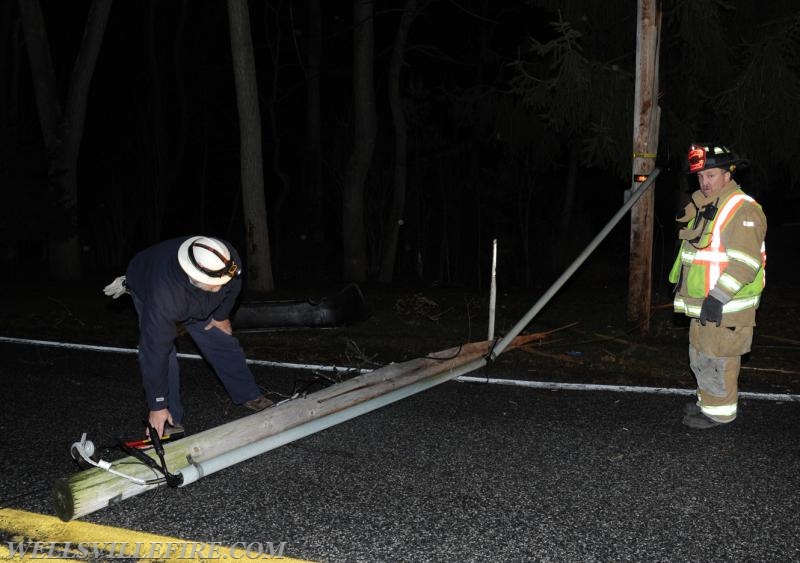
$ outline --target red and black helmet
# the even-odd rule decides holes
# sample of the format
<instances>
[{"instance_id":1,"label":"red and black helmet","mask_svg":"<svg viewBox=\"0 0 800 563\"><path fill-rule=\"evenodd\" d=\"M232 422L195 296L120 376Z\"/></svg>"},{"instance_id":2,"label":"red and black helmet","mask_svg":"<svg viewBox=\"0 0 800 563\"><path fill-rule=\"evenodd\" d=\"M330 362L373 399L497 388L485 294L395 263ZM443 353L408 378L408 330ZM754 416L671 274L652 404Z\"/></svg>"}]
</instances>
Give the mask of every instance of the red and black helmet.
<instances>
[{"instance_id":1,"label":"red and black helmet","mask_svg":"<svg viewBox=\"0 0 800 563\"><path fill-rule=\"evenodd\" d=\"M738 166L746 164L746 161L740 158L727 147L710 143L693 143L688 152L688 173L695 173L704 170L716 168L722 169L731 173L735 172Z\"/></svg>"}]
</instances>

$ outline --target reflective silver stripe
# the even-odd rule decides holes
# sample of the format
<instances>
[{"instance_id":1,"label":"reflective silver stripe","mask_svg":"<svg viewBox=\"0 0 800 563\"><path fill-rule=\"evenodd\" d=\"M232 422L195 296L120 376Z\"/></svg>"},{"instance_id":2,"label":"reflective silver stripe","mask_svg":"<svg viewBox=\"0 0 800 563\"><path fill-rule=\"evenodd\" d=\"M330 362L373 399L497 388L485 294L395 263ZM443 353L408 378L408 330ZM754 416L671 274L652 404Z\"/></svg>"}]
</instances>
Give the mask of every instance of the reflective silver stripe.
<instances>
[{"instance_id":1,"label":"reflective silver stripe","mask_svg":"<svg viewBox=\"0 0 800 563\"><path fill-rule=\"evenodd\" d=\"M760 296L753 296L751 297L734 299L723 306L723 313L737 312L758 306L760 300Z\"/></svg>"},{"instance_id":2,"label":"reflective silver stripe","mask_svg":"<svg viewBox=\"0 0 800 563\"><path fill-rule=\"evenodd\" d=\"M728 262L728 256L725 252L719 251L700 250L696 252L695 259L698 260L713 262Z\"/></svg>"},{"instance_id":3,"label":"reflective silver stripe","mask_svg":"<svg viewBox=\"0 0 800 563\"><path fill-rule=\"evenodd\" d=\"M723 306L723 313L731 313L741 311L758 306L760 300L760 296L752 296L754 297L740 298L732 300ZM683 313L689 316L695 317L699 317L701 310L701 305L688 304L682 297L676 297L673 303L674 311Z\"/></svg>"},{"instance_id":4,"label":"reflective silver stripe","mask_svg":"<svg viewBox=\"0 0 800 563\"><path fill-rule=\"evenodd\" d=\"M673 303L674 311L686 314L687 316L698 317L700 313L701 307L696 305L691 305L687 303L680 297L676 297Z\"/></svg>"},{"instance_id":5,"label":"reflective silver stripe","mask_svg":"<svg viewBox=\"0 0 800 563\"><path fill-rule=\"evenodd\" d=\"M755 271L757 271L761 266L761 260L756 259L749 255L740 251L734 250L729 250L728 254L731 259L736 260L746 265Z\"/></svg>"},{"instance_id":6,"label":"reflective silver stripe","mask_svg":"<svg viewBox=\"0 0 800 563\"><path fill-rule=\"evenodd\" d=\"M742 288L743 284L727 273L723 273L718 280L717 285L721 285L727 289L728 289L731 294L736 294Z\"/></svg>"},{"instance_id":7,"label":"reflective silver stripe","mask_svg":"<svg viewBox=\"0 0 800 563\"><path fill-rule=\"evenodd\" d=\"M705 405L701 404L701 411L705 414L712 416L731 416L736 415L737 411L737 402L729 405L721 405L713 406Z\"/></svg>"}]
</instances>

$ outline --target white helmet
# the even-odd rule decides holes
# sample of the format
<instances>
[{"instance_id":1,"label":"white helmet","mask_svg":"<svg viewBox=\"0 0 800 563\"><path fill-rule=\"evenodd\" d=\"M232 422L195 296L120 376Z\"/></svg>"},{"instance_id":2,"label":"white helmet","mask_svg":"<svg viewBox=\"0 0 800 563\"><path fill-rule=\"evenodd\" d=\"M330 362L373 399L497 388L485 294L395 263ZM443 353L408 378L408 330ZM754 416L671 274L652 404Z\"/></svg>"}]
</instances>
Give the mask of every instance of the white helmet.
<instances>
[{"instance_id":1,"label":"white helmet","mask_svg":"<svg viewBox=\"0 0 800 563\"><path fill-rule=\"evenodd\" d=\"M214 286L224 285L241 273L240 268L233 259L229 250L226 245L217 239L200 236L194 236L183 242L178 251L178 258L181 268L195 281Z\"/></svg>"}]
</instances>

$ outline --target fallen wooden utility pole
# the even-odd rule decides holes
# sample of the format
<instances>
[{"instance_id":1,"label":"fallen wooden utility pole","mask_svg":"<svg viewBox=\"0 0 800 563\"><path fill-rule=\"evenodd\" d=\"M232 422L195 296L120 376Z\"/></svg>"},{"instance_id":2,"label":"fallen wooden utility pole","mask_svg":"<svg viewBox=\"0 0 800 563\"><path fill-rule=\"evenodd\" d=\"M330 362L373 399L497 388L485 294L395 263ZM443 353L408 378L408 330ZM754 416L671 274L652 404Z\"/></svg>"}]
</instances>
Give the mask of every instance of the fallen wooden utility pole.
<instances>
[{"instance_id":1,"label":"fallen wooden utility pole","mask_svg":"<svg viewBox=\"0 0 800 563\"><path fill-rule=\"evenodd\" d=\"M519 322L500 341L471 343L402 363L389 365L299 399L292 400L255 414L164 445L164 459L170 472L178 475L180 486L184 486L214 472L311 434L366 413L482 367L508 349L518 348L543 337L543 333L518 336L530 322L596 248L625 214L652 185L661 170L656 168L583 251ZM154 469L133 458L127 457L100 468L89 469L54 483L55 512L64 521L75 519L154 488L163 483L140 484L154 477Z\"/></svg>"},{"instance_id":2,"label":"fallen wooden utility pole","mask_svg":"<svg viewBox=\"0 0 800 563\"><path fill-rule=\"evenodd\" d=\"M169 471L180 476L184 486L216 471L399 400L484 366L490 345L489 341L468 344L398 364L392 364L332 386L304 397L288 401L266 410L164 445L164 458ZM64 521L73 520L157 487L163 483L142 485L103 469L91 468L57 481L54 486L55 513ZM120 471L132 478L144 481L154 478L154 470L132 457L127 457L111 462L109 469ZM542 333L516 337L509 348L515 348L543 338ZM147 452L155 460L154 452Z\"/></svg>"}]
</instances>

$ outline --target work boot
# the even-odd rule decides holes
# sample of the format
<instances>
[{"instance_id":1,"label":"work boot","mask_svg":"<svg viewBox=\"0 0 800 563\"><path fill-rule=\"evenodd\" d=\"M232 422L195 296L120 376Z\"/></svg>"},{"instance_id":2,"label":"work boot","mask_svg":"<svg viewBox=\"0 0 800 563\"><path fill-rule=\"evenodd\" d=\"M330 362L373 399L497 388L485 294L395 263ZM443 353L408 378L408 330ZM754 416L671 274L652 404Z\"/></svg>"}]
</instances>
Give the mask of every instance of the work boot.
<instances>
[{"instance_id":1,"label":"work boot","mask_svg":"<svg viewBox=\"0 0 800 563\"><path fill-rule=\"evenodd\" d=\"M684 414L699 414L702 412L700 406L695 402L686 403L684 410Z\"/></svg>"},{"instance_id":2,"label":"work boot","mask_svg":"<svg viewBox=\"0 0 800 563\"><path fill-rule=\"evenodd\" d=\"M251 400L244 403L243 406L248 409L257 412L261 411L272 406L275 403L263 395L259 395L259 396Z\"/></svg>"},{"instance_id":3,"label":"work boot","mask_svg":"<svg viewBox=\"0 0 800 563\"><path fill-rule=\"evenodd\" d=\"M701 412L695 413L688 413L683 417L682 422L685 426L695 429L707 429L722 425L723 423L710 418Z\"/></svg>"}]
</instances>

